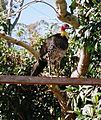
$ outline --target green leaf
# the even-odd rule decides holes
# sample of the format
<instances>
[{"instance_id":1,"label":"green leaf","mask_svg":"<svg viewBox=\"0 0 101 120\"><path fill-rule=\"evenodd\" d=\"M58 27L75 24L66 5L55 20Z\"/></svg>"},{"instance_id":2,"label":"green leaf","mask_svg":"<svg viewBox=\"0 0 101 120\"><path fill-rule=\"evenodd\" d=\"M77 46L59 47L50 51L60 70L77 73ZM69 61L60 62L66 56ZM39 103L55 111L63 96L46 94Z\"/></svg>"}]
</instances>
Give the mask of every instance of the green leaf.
<instances>
[{"instance_id":1,"label":"green leaf","mask_svg":"<svg viewBox=\"0 0 101 120\"><path fill-rule=\"evenodd\" d=\"M96 104L97 105L99 101L98 102L99 98L98 95L94 95L93 97L92 95L92 102Z\"/></svg>"}]
</instances>

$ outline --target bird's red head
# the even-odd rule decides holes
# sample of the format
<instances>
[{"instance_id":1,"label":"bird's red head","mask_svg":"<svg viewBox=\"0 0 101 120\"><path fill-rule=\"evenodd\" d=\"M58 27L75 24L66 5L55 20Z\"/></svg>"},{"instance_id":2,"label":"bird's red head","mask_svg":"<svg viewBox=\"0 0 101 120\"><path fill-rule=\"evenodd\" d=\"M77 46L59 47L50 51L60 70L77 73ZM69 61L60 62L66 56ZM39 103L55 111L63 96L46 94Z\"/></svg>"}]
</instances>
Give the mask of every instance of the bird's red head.
<instances>
[{"instance_id":1,"label":"bird's red head","mask_svg":"<svg viewBox=\"0 0 101 120\"><path fill-rule=\"evenodd\" d=\"M61 26L61 31L64 31L69 28L69 25L67 24L65 24Z\"/></svg>"}]
</instances>

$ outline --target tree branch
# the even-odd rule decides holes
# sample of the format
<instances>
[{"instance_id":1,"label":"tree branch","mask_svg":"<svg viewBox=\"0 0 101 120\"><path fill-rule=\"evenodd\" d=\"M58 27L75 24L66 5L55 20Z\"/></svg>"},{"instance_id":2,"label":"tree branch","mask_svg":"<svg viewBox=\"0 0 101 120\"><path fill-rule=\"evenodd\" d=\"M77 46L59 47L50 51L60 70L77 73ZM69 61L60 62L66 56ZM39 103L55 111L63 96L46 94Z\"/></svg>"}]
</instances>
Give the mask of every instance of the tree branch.
<instances>
[{"instance_id":1,"label":"tree branch","mask_svg":"<svg viewBox=\"0 0 101 120\"><path fill-rule=\"evenodd\" d=\"M50 4L44 1L40 0L34 0L30 2L29 2L22 6L21 6L17 12L11 14L9 17L17 14L18 13L19 13L23 10L30 6L31 4L38 3L43 3L51 7L56 13L57 15L58 13L54 7Z\"/></svg>"},{"instance_id":2,"label":"tree branch","mask_svg":"<svg viewBox=\"0 0 101 120\"><path fill-rule=\"evenodd\" d=\"M59 87L56 85L51 85L49 86L48 86L50 90L54 93L55 96L58 100L60 104L60 105L64 112L65 111L66 113L67 109L67 106L66 108L67 102L61 95L61 93Z\"/></svg>"},{"instance_id":3,"label":"tree branch","mask_svg":"<svg viewBox=\"0 0 101 120\"><path fill-rule=\"evenodd\" d=\"M7 16L8 20L11 13L12 4L14 3L12 3L13 1L14 0L9 0L8 3L8 9Z\"/></svg>"},{"instance_id":4,"label":"tree branch","mask_svg":"<svg viewBox=\"0 0 101 120\"><path fill-rule=\"evenodd\" d=\"M72 72L74 73L71 74L71 78L72 78L76 77L74 78L80 78L80 77L85 75L87 72L89 64L90 58L90 56L86 48L86 46L83 46L85 47L78 51L79 53L78 54L80 55L76 56L80 58L79 59L78 65L76 70Z\"/></svg>"},{"instance_id":5,"label":"tree branch","mask_svg":"<svg viewBox=\"0 0 101 120\"><path fill-rule=\"evenodd\" d=\"M65 0L55 0L56 5L58 13L58 16L57 16L59 19L60 20L67 23L71 24L74 28L78 28L80 25L77 17L73 15L67 11L67 4Z\"/></svg>"},{"instance_id":6,"label":"tree branch","mask_svg":"<svg viewBox=\"0 0 101 120\"><path fill-rule=\"evenodd\" d=\"M1 40L6 40L8 42L15 44L19 46L21 46L28 50L28 51L32 53L37 60L40 58L40 54L36 51L34 51L32 47L28 45L21 41L16 40L16 39L6 35L7 34L1 33L0 34L0 38L4 38Z\"/></svg>"},{"instance_id":7,"label":"tree branch","mask_svg":"<svg viewBox=\"0 0 101 120\"><path fill-rule=\"evenodd\" d=\"M18 14L18 15L14 21L12 25L11 31L13 28L14 28L20 17L22 11L21 10ZM20 3L20 7L22 7L24 2L24 0L22 0L21 5Z\"/></svg>"}]
</instances>

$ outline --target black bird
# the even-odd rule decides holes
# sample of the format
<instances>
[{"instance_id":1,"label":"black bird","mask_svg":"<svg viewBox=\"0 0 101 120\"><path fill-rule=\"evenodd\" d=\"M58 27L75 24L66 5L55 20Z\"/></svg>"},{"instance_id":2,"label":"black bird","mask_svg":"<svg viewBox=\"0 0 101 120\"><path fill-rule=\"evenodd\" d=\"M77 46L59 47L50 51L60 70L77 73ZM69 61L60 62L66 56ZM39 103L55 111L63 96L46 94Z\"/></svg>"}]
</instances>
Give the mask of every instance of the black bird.
<instances>
[{"instance_id":1,"label":"black bird","mask_svg":"<svg viewBox=\"0 0 101 120\"><path fill-rule=\"evenodd\" d=\"M53 35L47 38L45 42L44 42L42 46L41 44L40 53L40 58L38 62L36 62L34 66L31 74L32 76L36 76L43 72L43 69L49 64L47 63L52 64L54 64L58 66L59 66L61 60L64 56L67 50L68 46L68 34L65 30L69 28L69 25L65 24L62 26L61 27L61 32Z\"/></svg>"}]
</instances>

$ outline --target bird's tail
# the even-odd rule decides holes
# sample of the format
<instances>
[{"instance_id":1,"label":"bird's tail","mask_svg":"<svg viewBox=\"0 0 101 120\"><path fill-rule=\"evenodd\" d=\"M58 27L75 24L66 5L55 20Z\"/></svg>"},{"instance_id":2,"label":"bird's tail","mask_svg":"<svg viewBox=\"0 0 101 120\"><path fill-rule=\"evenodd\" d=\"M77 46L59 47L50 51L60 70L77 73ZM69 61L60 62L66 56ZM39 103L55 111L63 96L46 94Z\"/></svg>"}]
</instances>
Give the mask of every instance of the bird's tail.
<instances>
[{"instance_id":1,"label":"bird's tail","mask_svg":"<svg viewBox=\"0 0 101 120\"><path fill-rule=\"evenodd\" d=\"M43 59L39 59L39 61L35 63L35 64L31 73L31 76L36 76L43 72L43 70L47 65L47 60Z\"/></svg>"}]
</instances>

